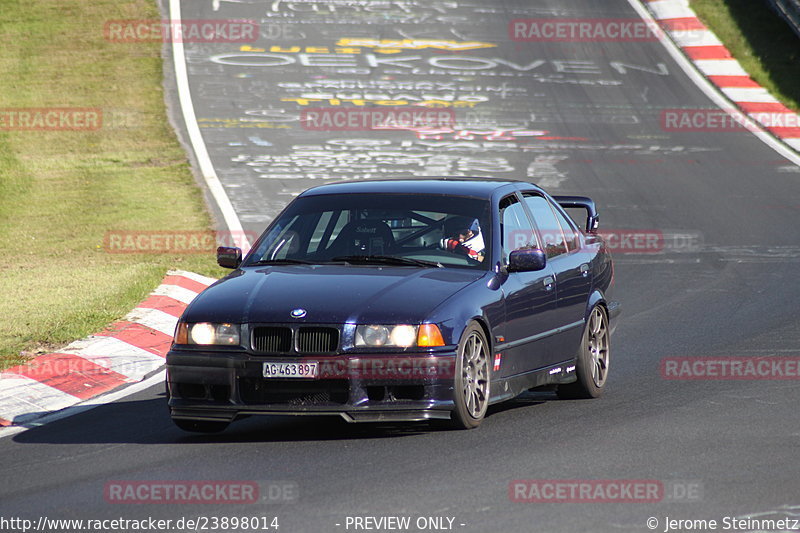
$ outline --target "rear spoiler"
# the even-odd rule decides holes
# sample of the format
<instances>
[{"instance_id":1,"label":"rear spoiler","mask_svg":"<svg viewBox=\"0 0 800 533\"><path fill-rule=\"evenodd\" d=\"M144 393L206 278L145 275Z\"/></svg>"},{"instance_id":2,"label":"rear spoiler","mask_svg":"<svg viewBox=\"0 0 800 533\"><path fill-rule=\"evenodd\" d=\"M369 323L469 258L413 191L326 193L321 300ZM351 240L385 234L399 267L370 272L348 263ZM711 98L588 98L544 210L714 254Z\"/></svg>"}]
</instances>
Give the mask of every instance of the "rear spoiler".
<instances>
[{"instance_id":1,"label":"rear spoiler","mask_svg":"<svg viewBox=\"0 0 800 533\"><path fill-rule=\"evenodd\" d=\"M597 231L599 224L599 216L595 203L591 198L579 196L553 196L553 199L563 208L581 208L587 210L587 215L585 231L589 233L593 233Z\"/></svg>"}]
</instances>

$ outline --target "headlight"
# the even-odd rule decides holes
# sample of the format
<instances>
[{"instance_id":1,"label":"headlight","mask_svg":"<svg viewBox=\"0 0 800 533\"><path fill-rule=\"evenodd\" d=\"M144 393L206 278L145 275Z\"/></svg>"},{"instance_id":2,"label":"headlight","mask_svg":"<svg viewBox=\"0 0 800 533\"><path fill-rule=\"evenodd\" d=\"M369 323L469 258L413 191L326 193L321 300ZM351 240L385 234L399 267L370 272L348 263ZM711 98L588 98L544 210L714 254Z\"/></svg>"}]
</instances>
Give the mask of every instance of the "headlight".
<instances>
[{"instance_id":1,"label":"headlight","mask_svg":"<svg viewBox=\"0 0 800 533\"><path fill-rule=\"evenodd\" d=\"M232 346L239 345L240 341L240 327L238 324L202 322L193 324L179 323L175 335L175 344L216 345L227 345Z\"/></svg>"},{"instance_id":2,"label":"headlight","mask_svg":"<svg viewBox=\"0 0 800 533\"><path fill-rule=\"evenodd\" d=\"M424 324L420 326L403 324L399 325L356 325L355 347L406 347L417 346L428 347L445 345L440 332L436 324Z\"/></svg>"},{"instance_id":3,"label":"headlight","mask_svg":"<svg viewBox=\"0 0 800 533\"><path fill-rule=\"evenodd\" d=\"M399 325L392 328L389 339L392 345L404 347L411 346L414 344L417 338L417 328L409 325Z\"/></svg>"},{"instance_id":4,"label":"headlight","mask_svg":"<svg viewBox=\"0 0 800 533\"><path fill-rule=\"evenodd\" d=\"M359 325L356 330L356 346L384 346L389 343L390 335L390 331L388 326L378 325Z\"/></svg>"}]
</instances>

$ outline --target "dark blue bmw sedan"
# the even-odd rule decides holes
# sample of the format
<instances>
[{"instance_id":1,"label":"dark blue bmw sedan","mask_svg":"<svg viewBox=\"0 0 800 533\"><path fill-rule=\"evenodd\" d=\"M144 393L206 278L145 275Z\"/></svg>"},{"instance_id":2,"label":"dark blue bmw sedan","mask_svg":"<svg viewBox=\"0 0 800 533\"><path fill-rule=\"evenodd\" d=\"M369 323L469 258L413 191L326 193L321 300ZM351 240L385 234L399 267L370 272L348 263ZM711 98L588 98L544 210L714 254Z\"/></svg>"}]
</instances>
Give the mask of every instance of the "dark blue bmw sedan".
<instances>
[{"instance_id":1,"label":"dark blue bmw sedan","mask_svg":"<svg viewBox=\"0 0 800 533\"><path fill-rule=\"evenodd\" d=\"M244 258L239 248L219 248L218 264L235 270L194 299L181 318L167 360L167 387L171 417L182 430L211 432L223 430L235 418L247 415L340 415L349 422L447 420L460 429L479 426L490 404L508 400L533 387L555 386L559 397L599 397L608 379L611 334L620 305L610 298L614 267L605 243L596 233L598 217L593 200L583 197L552 197L531 183L464 178L348 182L320 186L303 192L275 219ZM565 209L586 212L580 228Z\"/></svg>"}]
</instances>

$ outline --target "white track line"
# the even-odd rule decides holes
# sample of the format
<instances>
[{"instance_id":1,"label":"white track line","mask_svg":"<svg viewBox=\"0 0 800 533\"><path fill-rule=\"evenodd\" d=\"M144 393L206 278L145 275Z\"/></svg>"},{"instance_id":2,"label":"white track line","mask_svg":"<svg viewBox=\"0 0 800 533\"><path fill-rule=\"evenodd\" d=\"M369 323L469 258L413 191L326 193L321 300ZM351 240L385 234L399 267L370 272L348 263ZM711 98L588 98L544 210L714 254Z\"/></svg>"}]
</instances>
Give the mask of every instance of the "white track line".
<instances>
[{"instance_id":1,"label":"white track line","mask_svg":"<svg viewBox=\"0 0 800 533\"><path fill-rule=\"evenodd\" d=\"M231 235L239 239L238 244L246 252L250 245L239 219L215 171L202 137L196 118L189 85L183 43L173 41L172 46L174 67L179 99L185 124L189 135L190 142L197 158L201 173L221 213ZM170 20L180 23L181 19L180 0L169 0Z\"/></svg>"},{"instance_id":2,"label":"white track line","mask_svg":"<svg viewBox=\"0 0 800 533\"><path fill-rule=\"evenodd\" d=\"M666 34L666 32L659 32L659 40L662 45L686 74L704 94L723 110L733 117L737 116L738 105L726 98L720 90L701 74L697 67L689 60ZM764 130L761 126L751 119L742 115L738 120L759 139L781 155L796 165L800 166L800 156L783 143ZM660 18L695 16L693 12L689 14L684 10L679 10L670 5L655 2L650 6L662 10ZM628 2L641 18L649 24L656 25L656 21L648 9L638 0L628 0Z\"/></svg>"}]
</instances>

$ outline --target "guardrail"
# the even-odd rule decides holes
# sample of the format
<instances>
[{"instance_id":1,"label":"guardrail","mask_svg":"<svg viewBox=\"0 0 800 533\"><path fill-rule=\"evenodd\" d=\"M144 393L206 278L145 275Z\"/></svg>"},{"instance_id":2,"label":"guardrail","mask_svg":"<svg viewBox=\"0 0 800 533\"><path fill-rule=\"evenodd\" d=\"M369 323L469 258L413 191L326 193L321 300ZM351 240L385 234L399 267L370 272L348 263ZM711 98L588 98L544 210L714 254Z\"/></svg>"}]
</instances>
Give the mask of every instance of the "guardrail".
<instances>
[{"instance_id":1,"label":"guardrail","mask_svg":"<svg viewBox=\"0 0 800 533\"><path fill-rule=\"evenodd\" d=\"M785 19L796 34L800 37L800 0L767 0L774 10Z\"/></svg>"}]
</instances>

